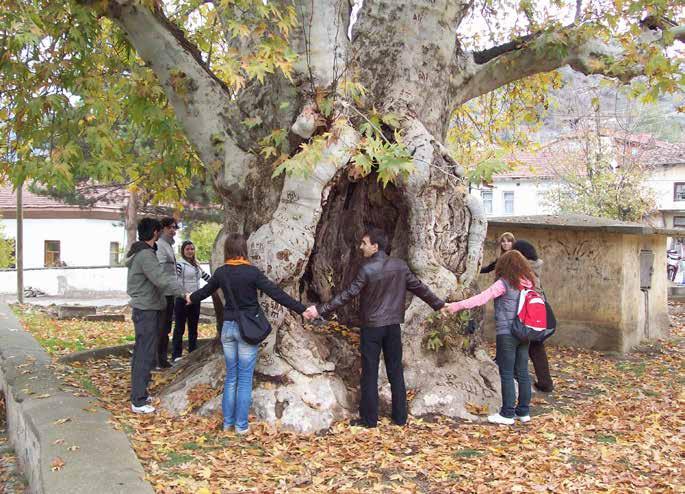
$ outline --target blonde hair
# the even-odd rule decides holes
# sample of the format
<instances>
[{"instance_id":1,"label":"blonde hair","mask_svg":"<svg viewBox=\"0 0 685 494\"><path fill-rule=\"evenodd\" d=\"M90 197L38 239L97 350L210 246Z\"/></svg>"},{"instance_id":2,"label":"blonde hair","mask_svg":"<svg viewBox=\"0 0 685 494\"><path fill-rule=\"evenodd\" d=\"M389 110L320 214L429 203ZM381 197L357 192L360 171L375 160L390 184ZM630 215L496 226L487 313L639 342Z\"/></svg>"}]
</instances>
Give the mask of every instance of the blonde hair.
<instances>
[{"instance_id":1,"label":"blonde hair","mask_svg":"<svg viewBox=\"0 0 685 494\"><path fill-rule=\"evenodd\" d=\"M512 244L512 248L513 248L513 244L516 240L514 235L512 233L508 232L503 232L498 238L497 242L499 249L499 254L500 256L504 254L505 253L502 249L502 248L501 244L503 239L505 239L510 240Z\"/></svg>"}]
</instances>

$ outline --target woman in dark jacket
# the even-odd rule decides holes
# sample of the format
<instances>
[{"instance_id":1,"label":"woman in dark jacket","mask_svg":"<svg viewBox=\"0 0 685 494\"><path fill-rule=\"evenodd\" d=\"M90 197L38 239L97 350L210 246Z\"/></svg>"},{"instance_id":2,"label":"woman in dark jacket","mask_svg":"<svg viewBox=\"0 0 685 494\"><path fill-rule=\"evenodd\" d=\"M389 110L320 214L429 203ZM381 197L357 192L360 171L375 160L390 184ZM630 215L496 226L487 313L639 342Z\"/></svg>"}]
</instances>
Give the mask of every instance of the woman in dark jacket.
<instances>
[{"instance_id":1,"label":"woman in dark jacket","mask_svg":"<svg viewBox=\"0 0 685 494\"><path fill-rule=\"evenodd\" d=\"M549 369L549 365L544 342L538 342L532 341L529 346L529 355L530 359L533 363L537 380L533 385L538 391L545 392L553 392L553 383ZM542 289L541 278L541 272L543 261L539 258L535 248L532 244L524 240L517 240L513 245L513 250L520 252L527 260L536 278L534 286L538 289Z\"/></svg>"},{"instance_id":2,"label":"woman in dark jacket","mask_svg":"<svg viewBox=\"0 0 685 494\"><path fill-rule=\"evenodd\" d=\"M509 232L503 232L498 239L499 251L498 257L511 250L513 245L515 241L515 238L513 234ZM492 272L495 268L496 263L498 259L496 259L486 266L481 268L480 273L484 274Z\"/></svg>"},{"instance_id":3,"label":"woman in dark jacket","mask_svg":"<svg viewBox=\"0 0 685 494\"><path fill-rule=\"evenodd\" d=\"M239 311L255 313L260 311L257 290L261 291L283 306L300 314L306 310L304 305L291 297L267 278L258 268L249 263L245 238L239 234L232 234L227 237L225 244L225 264L216 270L205 286L188 296L189 303L197 303L210 295L219 288L223 289L225 303L224 312L224 320L221 337L226 365L226 373L222 405L224 430L234 427L237 434L244 434L249 431L248 414L252 400L252 382L254 369L257 361L259 345L251 345L243 340L237 323ZM232 290L238 307L233 306L228 289Z\"/></svg>"}]
</instances>

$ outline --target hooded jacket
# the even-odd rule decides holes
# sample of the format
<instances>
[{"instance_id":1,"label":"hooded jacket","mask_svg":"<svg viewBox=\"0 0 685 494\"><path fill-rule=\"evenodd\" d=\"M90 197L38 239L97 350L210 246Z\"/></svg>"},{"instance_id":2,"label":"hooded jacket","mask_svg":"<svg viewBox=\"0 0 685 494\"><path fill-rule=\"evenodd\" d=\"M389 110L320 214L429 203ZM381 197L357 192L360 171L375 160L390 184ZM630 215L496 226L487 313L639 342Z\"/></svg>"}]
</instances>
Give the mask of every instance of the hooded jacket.
<instances>
[{"instance_id":1,"label":"hooded jacket","mask_svg":"<svg viewBox=\"0 0 685 494\"><path fill-rule=\"evenodd\" d=\"M131 297L130 304L133 308L144 310L161 310L167 305L163 294L167 292L182 298L185 294L180 284L176 279L175 275L171 276L164 272L155 252L155 248L142 241L138 241L133 244L126 257L125 263L128 268L127 281L127 294Z\"/></svg>"}]
</instances>

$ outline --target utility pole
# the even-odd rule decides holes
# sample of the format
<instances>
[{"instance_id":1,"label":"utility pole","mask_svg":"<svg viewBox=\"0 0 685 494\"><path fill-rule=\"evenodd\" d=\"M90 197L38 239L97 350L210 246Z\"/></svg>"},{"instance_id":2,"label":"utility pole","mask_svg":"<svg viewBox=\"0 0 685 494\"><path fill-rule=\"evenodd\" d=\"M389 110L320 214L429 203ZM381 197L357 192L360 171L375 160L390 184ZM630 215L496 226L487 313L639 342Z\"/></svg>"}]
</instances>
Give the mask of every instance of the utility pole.
<instances>
[{"instance_id":1,"label":"utility pole","mask_svg":"<svg viewBox=\"0 0 685 494\"><path fill-rule=\"evenodd\" d=\"M17 186L16 193L16 253L17 297L18 303L23 304L24 302L24 291L23 268L23 181Z\"/></svg>"}]
</instances>

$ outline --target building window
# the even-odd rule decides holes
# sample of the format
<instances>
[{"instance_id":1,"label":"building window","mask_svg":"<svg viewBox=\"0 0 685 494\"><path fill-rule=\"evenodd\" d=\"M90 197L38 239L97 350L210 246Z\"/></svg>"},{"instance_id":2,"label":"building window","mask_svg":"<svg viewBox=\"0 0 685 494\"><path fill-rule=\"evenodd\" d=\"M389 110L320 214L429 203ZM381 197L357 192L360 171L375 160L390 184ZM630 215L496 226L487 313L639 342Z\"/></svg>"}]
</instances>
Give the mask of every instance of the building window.
<instances>
[{"instance_id":1,"label":"building window","mask_svg":"<svg viewBox=\"0 0 685 494\"><path fill-rule=\"evenodd\" d=\"M120 263L120 251L119 242L110 242L110 265L119 265Z\"/></svg>"},{"instance_id":2,"label":"building window","mask_svg":"<svg viewBox=\"0 0 685 494\"><path fill-rule=\"evenodd\" d=\"M481 193L481 197L485 213L488 214L493 214L493 194L491 190L482 190Z\"/></svg>"},{"instance_id":3,"label":"building window","mask_svg":"<svg viewBox=\"0 0 685 494\"><path fill-rule=\"evenodd\" d=\"M45 240L44 245L44 263L45 267L53 267L61 265L60 250L60 241L49 240Z\"/></svg>"},{"instance_id":4,"label":"building window","mask_svg":"<svg viewBox=\"0 0 685 494\"><path fill-rule=\"evenodd\" d=\"M675 183L674 184L674 201L685 201L685 182L677 182Z\"/></svg>"},{"instance_id":5,"label":"building window","mask_svg":"<svg viewBox=\"0 0 685 494\"><path fill-rule=\"evenodd\" d=\"M504 214L514 214L514 191L509 191L507 192L503 192Z\"/></svg>"},{"instance_id":6,"label":"building window","mask_svg":"<svg viewBox=\"0 0 685 494\"><path fill-rule=\"evenodd\" d=\"M685 216L674 216L673 221L673 227L676 228L685 228Z\"/></svg>"}]
</instances>

